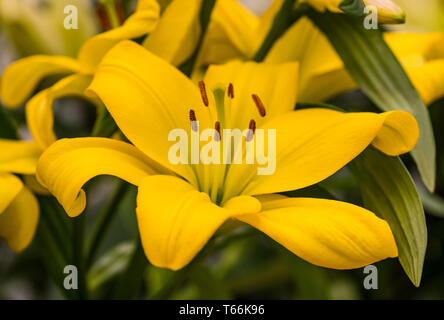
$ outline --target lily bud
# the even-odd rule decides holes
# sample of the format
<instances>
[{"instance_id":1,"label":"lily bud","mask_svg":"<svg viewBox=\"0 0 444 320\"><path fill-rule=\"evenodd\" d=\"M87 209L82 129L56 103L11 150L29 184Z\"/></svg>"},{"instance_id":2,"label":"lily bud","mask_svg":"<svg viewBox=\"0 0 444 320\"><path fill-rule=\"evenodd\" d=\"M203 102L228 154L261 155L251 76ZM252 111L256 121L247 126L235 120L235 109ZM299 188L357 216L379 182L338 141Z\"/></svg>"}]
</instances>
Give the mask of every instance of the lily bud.
<instances>
[{"instance_id":1,"label":"lily bud","mask_svg":"<svg viewBox=\"0 0 444 320\"><path fill-rule=\"evenodd\" d=\"M378 19L379 23L384 24L397 24L405 22L406 15L403 9L396 4L390 0L363 0L367 6L373 6L377 8L378 12Z\"/></svg>"},{"instance_id":2,"label":"lily bud","mask_svg":"<svg viewBox=\"0 0 444 320\"><path fill-rule=\"evenodd\" d=\"M393 24L404 23L406 15L403 9L401 8L391 0L364 0L364 4L367 6L374 6L377 10L379 24ZM364 8L362 2L354 0L303 0L308 3L315 9L321 12L327 10L333 12L346 12L355 15L364 15Z\"/></svg>"}]
</instances>

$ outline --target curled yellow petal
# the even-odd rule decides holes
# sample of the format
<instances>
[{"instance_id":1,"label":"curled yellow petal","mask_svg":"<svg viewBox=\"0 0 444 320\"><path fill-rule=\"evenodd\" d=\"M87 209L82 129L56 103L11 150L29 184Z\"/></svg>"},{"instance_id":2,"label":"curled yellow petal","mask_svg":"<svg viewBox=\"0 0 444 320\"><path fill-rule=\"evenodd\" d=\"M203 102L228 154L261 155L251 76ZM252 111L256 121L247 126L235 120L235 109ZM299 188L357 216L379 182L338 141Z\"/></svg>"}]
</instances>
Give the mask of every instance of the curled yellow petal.
<instances>
[{"instance_id":1,"label":"curled yellow petal","mask_svg":"<svg viewBox=\"0 0 444 320\"><path fill-rule=\"evenodd\" d=\"M394 238L388 223L367 210L348 203L330 200L309 198L285 198L263 202L263 212L237 216L236 218L257 228L298 256L311 263L319 266L336 269L348 269L359 268L390 257L397 257L398 251Z\"/></svg>"},{"instance_id":2,"label":"curled yellow petal","mask_svg":"<svg viewBox=\"0 0 444 320\"><path fill-rule=\"evenodd\" d=\"M158 21L160 10L159 4L154 0L138 0L138 5L134 14L129 17L122 26L97 35L89 39L82 47L79 53L78 58L83 67L91 72L92 72L109 49L110 49L121 40L138 38L151 32L155 28Z\"/></svg>"},{"instance_id":3,"label":"curled yellow petal","mask_svg":"<svg viewBox=\"0 0 444 320\"><path fill-rule=\"evenodd\" d=\"M59 81L51 87L43 90L29 100L26 106L26 113L27 123L34 139L43 150L56 141L56 136L53 129L54 120L53 107L54 100L66 96L83 96L83 93L90 83L92 78L90 75L74 74Z\"/></svg>"},{"instance_id":4,"label":"curled yellow petal","mask_svg":"<svg viewBox=\"0 0 444 320\"><path fill-rule=\"evenodd\" d=\"M411 114L407 112L392 111L383 113L381 115L384 119L383 125L372 143L378 149L390 156L397 156L411 151L417 143L419 136L419 128L415 118Z\"/></svg>"},{"instance_id":5,"label":"curled yellow petal","mask_svg":"<svg viewBox=\"0 0 444 320\"><path fill-rule=\"evenodd\" d=\"M197 45L200 34L199 16L202 0L175 0L169 5L163 13L156 27L144 41L143 46L153 53L174 65L178 66L189 58Z\"/></svg>"},{"instance_id":6,"label":"curled yellow petal","mask_svg":"<svg viewBox=\"0 0 444 320\"><path fill-rule=\"evenodd\" d=\"M0 139L0 172L9 172L25 174L34 174L36 170L37 161L42 151L40 147L34 142L18 141L14 140Z\"/></svg>"},{"instance_id":7,"label":"curled yellow petal","mask_svg":"<svg viewBox=\"0 0 444 320\"><path fill-rule=\"evenodd\" d=\"M260 204L251 197L245 197L239 201L233 199L231 203L227 204L228 208L222 208L214 204L206 193L200 192L187 182L177 177L159 175L145 178L140 185L137 200L137 219L143 247L147 257L153 265L174 270L180 269L187 265L205 245L215 232L227 219L235 214L260 211Z\"/></svg>"},{"instance_id":8,"label":"curled yellow petal","mask_svg":"<svg viewBox=\"0 0 444 320\"><path fill-rule=\"evenodd\" d=\"M18 193L18 194L2 214L0 214L0 237L5 239L9 247L16 252L19 252L25 249L30 243L34 236L38 224L39 214L39 208L37 200L31 192L25 187Z\"/></svg>"},{"instance_id":9,"label":"curled yellow petal","mask_svg":"<svg viewBox=\"0 0 444 320\"><path fill-rule=\"evenodd\" d=\"M3 103L6 107L13 108L21 106L31 94L41 80L47 76L57 74L67 74L81 71L79 63L74 59L61 56L51 56L37 55L18 60L7 67L3 73L1 78L0 89L0 96Z\"/></svg>"},{"instance_id":10,"label":"curled yellow petal","mask_svg":"<svg viewBox=\"0 0 444 320\"><path fill-rule=\"evenodd\" d=\"M50 146L43 154L39 160L37 170L37 180L52 193L62 205L69 216L73 217L79 215L84 209L86 205L86 198L81 186L94 177L100 175L113 175L137 186L145 176L154 173L155 164L133 146L124 142L102 138L77 138L75 139L61 139Z\"/></svg>"}]
</instances>

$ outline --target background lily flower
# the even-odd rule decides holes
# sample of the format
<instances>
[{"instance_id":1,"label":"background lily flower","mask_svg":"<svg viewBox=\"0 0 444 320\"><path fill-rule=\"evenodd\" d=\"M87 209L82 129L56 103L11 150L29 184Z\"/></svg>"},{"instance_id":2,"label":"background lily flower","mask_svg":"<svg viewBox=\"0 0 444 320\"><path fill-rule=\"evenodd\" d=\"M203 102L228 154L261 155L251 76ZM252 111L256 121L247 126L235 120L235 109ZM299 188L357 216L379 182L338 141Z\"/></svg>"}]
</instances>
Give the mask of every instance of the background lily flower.
<instances>
[{"instance_id":1,"label":"background lily flower","mask_svg":"<svg viewBox=\"0 0 444 320\"><path fill-rule=\"evenodd\" d=\"M300 101L312 101L327 100L339 94L358 88L358 86L348 73L339 57L327 39L313 24L308 18L302 18L289 29L275 44L267 56L266 61L276 63L288 61L299 61L301 66L300 71ZM444 52L442 48L442 43L444 39L444 34L439 32L425 34L409 33L384 33L385 39L397 57L403 65L412 82L426 105L427 105L444 95L444 88L442 79L444 78Z\"/></svg>"},{"instance_id":2,"label":"background lily flower","mask_svg":"<svg viewBox=\"0 0 444 320\"><path fill-rule=\"evenodd\" d=\"M252 13L236 0L218 0L214 9L211 21L204 39L198 58L197 66L206 66L210 64L225 62L232 59L242 57L250 58L254 56L259 47L262 43L270 28L277 12L280 8L282 4L282 0L277 0L273 1L269 8L259 17Z\"/></svg>"},{"instance_id":3,"label":"background lily flower","mask_svg":"<svg viewBox=\"0 0 444 320\"><path fill-rule=\"evenodd\" d=\"M34 175L36 170L37 159L41 154L41 150L35 143L29 142L0 139L0 148L2 151L0 154L0 238L4 238L11 249L17 252L24 250L30 243L37 227L39 215L39 208L37 200L32 193L15 174Z\"/></svg>"},{"instance_id":4,"label":"background lily flower","mask_svg":"<svg viewBox=\"0 0 444 320\"><path fill-rule=\"evenodd\" d=\"M114 175L139 187L137 201L137 216L141 239L147 258L156 266L177 270L187 265L224 222L234 220L246 223L260 230L303 259L320 266L339 269L357 268L390 257L397 257L397 248L388 224L367 210L347 203L322 199L300 198L288 198L276 193L307 187L323 180L339 170L371 144L388 155L398 155L409 151L415 146L419 133L416 121L408 112L396 111L379 114L369 113L345 113L324 109L309 109L293 111L297 94L297 63L264 64L233 62L227 65L211 67L205 77L206 88L215 89L216 95L207 94L202 104L201 90L173 66L133 42L124 41L109 51L99 66L89 90L97 94L107 107L120 129L133 144L102 138L61 139L47 149L39 160L37 172L39 181L53 193L71 217L82 213L87 199L81 188L90 179L98 175ZM220 122L220 128L246 128L253 122L257 123L257 128L276 129L277 146L276 173L268 176L256 175L256 165L204 165L172 164L168 158L169 147L168 136L172 129L181 128L190 133L190 117L198 120L202 128L214 128L211 118ZM250 95L258 95L264 105L258 110ZM228 170L225 179L220 179L218 172L223 169ZM232 87L221 96L219 88Z\"/></svg>"},{"instance_id":5,"label":"background lily flower","mask_svg":"<svg viewBox=\"0 0 444 320\"><path fill-rule=\"evenodd\" d=\"M286 32L273 46L265 60L272 63L279 63L291 61L300 61L299 100L304 102L325 101L339 94L358 88L358 86L348 73L340 58L325 36L318 30L308 18L303 17L290 28ZM283 1L275 0L263 16L259 18L236 1L232 0L220 0L217 6L200 55L206 59L200 59L199 66L234 59L251 59L256 51L263 38L271 23L272 19L281 5ZM443 80L444 73L442 60L444 56L441 48L443 34L439 32L426 34L408 33L385 33L385 39L405 68L410 78L426 105L444 96Z\"/></svg>"},{"instance_id":6,"label":"background lily flower","mask_svg":"<svg viewBox=\"0 0 444 320\"><path fill-rule=\"evenodd\" d=\"M20 0L0 0L0 26L14 46L14 48L20 56L25 56L35 54L45 54L64 55L74 57L83 43L95 33L97 29L94 19L94 15L89 0L54 0L44 1L38 0L34 1ZM78 21L78 29L72 29L68 30L64 28L63 22L67 14L63 13L66 5L73 5L77 8L79 17L82 17Z\"/></svg>"},{"instance_id":7,"label":"background lily flower","mask_svg":"<svg viewBox=\"0 0 444 320\"><path fill-rule=\"evenodd\" d=\"M42 79L50 75L67 75L49 88L43 90L30 99L26 105L26 112L27 122L34 140L44 149L56 140L56 136L53 130L54 117L52 107L54 100L68 96L80 96L88 99L83 93L90 83L96 67L106 52L122 39L131 39L140 37L150 33L144 42L144 46L161 57L175 64L179 64L189 57L196 44L199 33L195 30L200 6L200 0L174 0L167 8L159 21L160 8L156 0L139 0L136 12L126 20L122 26L97 35L87 41L81 48L77 59L61 56L47 56L39 55L22 59L8 66L2 75L1 81L0 94L2 101L6 107L13 108L21 106L32 93ZM90 99L94 104L98 102Z\"/></svg>"}]
</instances>

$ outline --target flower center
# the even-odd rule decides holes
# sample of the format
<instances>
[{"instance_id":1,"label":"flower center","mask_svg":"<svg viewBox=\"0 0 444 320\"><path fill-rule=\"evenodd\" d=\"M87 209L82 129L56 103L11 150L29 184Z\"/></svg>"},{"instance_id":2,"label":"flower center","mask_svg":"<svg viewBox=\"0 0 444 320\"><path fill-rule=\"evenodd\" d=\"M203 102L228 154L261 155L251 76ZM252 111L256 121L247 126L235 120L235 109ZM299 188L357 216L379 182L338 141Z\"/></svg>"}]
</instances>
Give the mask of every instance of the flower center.
<instances>
[{"instance_id":1,"label":"flower center","mask_svg":"<svg viewBox=\"0 0 444 320\"><path fill-rule=\"evenodd\" d=\"M214 99L214 105L210 104L210 100L208 96L205 83L201 80L198 84L200 91L203 103L207 108L210 120L214 125L211 136L212 153L218 153L213 157L222 157L222 161L215 163L210 161L197 164L192 164L199 183L199 187L201 191L205 192L209 195L213 202L219 205L228 200L226 196L229 190L226 190L226 181L232 163L237 163L235 159L241 159L246 157L246 150L242 148L244 144L247 150L255 150L253 145L256 128L256 120L250 119L247 130L242 131L242 128L232 128L231 107L233 98L235 98L234 87L231 82L227 88L220 85L213 88L212 92ZM261 117L265 117L266 113L265 107L258 94L252 94L252 98ZM191 128L194 133L199 132L198 121L198 116L192 108L189 112L189 118L191 122ZM235 130L242 132L241 141L244 137L244 142L231 145L232 133ZM229 150L226 150L226 145L222 142L229 139L228 145ZM248 184L248 178L247 181L239 181L239 184ZM208 146L201 147L202 150ZM226 135L227 130L230 134Z\"/></svg>"}]
</instances>

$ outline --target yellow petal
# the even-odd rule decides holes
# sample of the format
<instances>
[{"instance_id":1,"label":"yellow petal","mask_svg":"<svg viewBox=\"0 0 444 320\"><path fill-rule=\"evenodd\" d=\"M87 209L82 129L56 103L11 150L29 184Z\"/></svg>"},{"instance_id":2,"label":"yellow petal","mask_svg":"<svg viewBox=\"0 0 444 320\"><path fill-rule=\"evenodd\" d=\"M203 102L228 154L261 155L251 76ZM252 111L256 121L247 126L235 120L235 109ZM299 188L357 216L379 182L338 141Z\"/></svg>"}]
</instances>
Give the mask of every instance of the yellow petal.
<instances>
[{"instance_id":1,"label":"yellow petal","mask_svg":"<svg viewBox=\"0 0 444 320\"><path fill-rule=\"evenodd\" d=\"M182 164L172 165L168 158L169 149L172 144L167 142L170 130L180 128L190 132L189 110L194 109L201 128L208 128L209 117L207 108L203 105L198 88L183 74L164 60L154 55L142 47L131 41L126 41L118 44L106 55L98 69L89 90L97 94L103 102L126 137L139 149L151 158L184 177L193 184L198 184L191 166Z\"/></svg>"},{"instance_id":2,"label":"yellow petal","mask_svg":"<svg viewBox=\"0 0 444 320\"><path fill-rule=\"evenodd\" d=\"M10 204L21 190L23 189L23 184L19 178L14 175L7 173L0 173L0 216Z\"/></svg>"},{"instance_id":3,"label":"yellow petal","mask_svg":"<svg viewBox=\"0 0 444 320\"><path fill-rule=\"evenodd\" d=\"M341 60L325 36L314 25L308 18L302 18L290 28L286 32L274 45L264 61L271 63L279 63L291 61L300 61L299 101L305 102L316 101L324 101L337 95L348 91L357 88L357 85L349 75L344 66Z\"/></svg>"},{"instance_id":4,"label":"yellow petal","mask_svg":"<svg viewBox=\"0 0 444 320\"><path fill-rule=\"evenodd\" d=\"M144 41L143 46L153 53L174 65L178 66L189 58L193 52L198 42L200 34L199 14L202 0L175 0L167 7L153 32Z\"/></svg>"},{"instance_id":5,"label":"yellow petal","mask_svg":"<svg viewBox=\"0 0 444 320\"><path fill-rule=\"evenodd\" d=\"M410 78L414 86L417 90L425 104L428 105L444 96L444 58L439 60L433 60L429 62L424 63L424 65L418 67L414 66L410 67L406 67L406 71Z\"/></svg>"},{"instance_id":6,"label":"yellow petal","mask_svg":"<svg viewBox=\"0 0 444 320\"><path fill-rule=\"evenodd\" d=\"M37 170L37 180L52 193L62 205L70 217L78 216L84 209L86 205L86 198L82 186L91 179L99 175L113 175L137 186L145 176L155 172L153 168L158 168L155 164L133 146L124 142L103 138L78 138L74 139L62 139L57 141L45 151L39 160Z\"/></svg>"},{"instance_id":7,"label":"yellow petal","mask_svg":"<svg viewBox=\"0 0 444 320\"><path fill-rule=\"evenodd\" d=\"M156 0L138 0L138 5L134 14L129 17L122 26L97 35L87 41L80 50L78 57L79 61L84 67L92 72L109 49L110 49L121 40L138 38L151 32L155 28L158 21L160 9Z\"/></svg>"},{"instance_id":8,"label":"yellow petal","mask_svg":"<svg viewBox=\"0 0 444 320\"><path fill-rule=\"evenodd\" d=\"M410 113L399 111L395 111L378 114L372 113L346 113L325 109L305 109L286 114L275 118L265 124L262 128L266 130L271 129L276 129L276 169L274 174L264 175L257 175L257 166L247 165L231 166L226 181L228 187L236 194L245 186L242 194L266 194L299 189L322 181L340 169L362 152L371 143L386 154L397 155L410 151L415 145L419 135L419 131L416 121ZM248 185L243 184L238 181L245 181ZM269 143L264 146L267 151Z\"/></svg>"},{"instance_id":9,"label":"yellow petal","mask_svg":"<svg viewBox=\"0 0 444 320\"><path fill-rule=\"evenodd\" d=\"M47 76L57 74L64 74L80 72L80 66L77 61L71 58L60 56L49 56L37 55L18 60L7 67L3 73L1 79L0 93L3 104L7 107L13 108L21 106L31 94L41 80Z\"/></svg>"},{"instance_id":10,"label":"yellow petal","mask_svg":"<svg viewBox=\"0 0 444 320\"><path fill-rule=\"evenodd\" d=\"M225 62L233 58L246 57L252 57L261 41L261 39L255 31L258 29L260 23L258 18L244 7L237 0L220 0L216 2L211 21L204 39L197 63L198 66Z\"/></svg>"},{"instance_id":11,"label":"yellow petal","mask_svg":"<svg viewBox=\"0 0 444 320\"><path fill-rule=\"evenodd\" d=\"M413 84L417 90L426 105L430 104L436 100L444 96L444 85L442 80L444 76L444 51L442 48L442 43L444 40L444 33L440 32L422 34L416 33L388 33L383 36L397 57L402 63Z\"/></svg>"},{"instance_id":12,"label":"yellow petal","mask_svg":"<svg viewBox=\"0 0 444 320\"><path fill-rule=\"evenodd\" d=\"M39 208L37 200L31 192L25 187L18 193L18 194L5 211L0 216L0 237L5 239L9 247L16 252L19 252L25 249L30 243L34 236L37 227L39 215Z\"/></svg>"},{"instance_id":13,"label":"yellow petal","mask_svg":"<svg viewBox=\"0 0 444 320\"><path fill-rule=\"evenodd\" d=\"M308 198L288 198L262 203L264 212L238 216L236 218L251 225L260 230L301 258L313 264L324 267L336 269L348 269L359 268L390 257L396 257L399 253L392 233L388 224L368 210L347 203L331 200Z\"/></svg>"},{"instance_id":14,"label":"yellow petal","mask_svg":"<svg viewBox=\"0 0 444 320\"><path fill-rule=\"evenodd\" d=\"M248 200L238 201L234 198L231 203L227 204L228 208L222 208L212 203L207 194L198 191L191 185L180 178L169 176L151 176L144 179L139 187L137 202L137 216L140 235L146 256L154 266L176 270L180 269L189 263L204 246L220 226L231 216L237 213L250 213L260 211L260 204L249 196ZM236 211L238 209L243 211Z\"/></svg>"},{"instance_id":15,"label":"yellow petal","mask_svg":"<svg viewBox=\"0 0 444 320\"><path fill-rule=\"evenodd\" d=\"M40 92L31 99L29 101L26 106L26 113L27 123L34 139L43 150L56 141L56 136L53 129L54 120L53 107L54 100L66 96L82 96L85 90L91 82L92 76L80 74L74 74L59 81L51 87Z\"/></svg>"},{"instance_id":16,"label":"yellow petal","mask_svg":"<svg viewBox=\"0 0 444 320\"><path fill-rule=\"evenodd\" d=\"M25 174L33 174L35 173L37 161L42 151L36 143L32 142L19 141L3 139L0 139L0 172L9 172Z\"/></svg>"},{"instance_id":17,"label":"yellow petal","mask_svg":"<svg viewBox=\"0 0 444 320\"><path fill-rule=\"evenodd\" d=\"M247 129L251 119L255 119L258 126L262 123L276 116L293 110L296 104L298 80L298 62L293 62L277 64L234 61L223 65L214 65L210 66L205 76L204 81L209 89L222 84L226 89L231 82L234 87L234 98L231 105L231 118L232 128ZM266 117L261 117L252 98L252 94L257 94L260 98L264 105L266 110Z\"/></svg>"}]
</instances>

